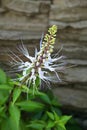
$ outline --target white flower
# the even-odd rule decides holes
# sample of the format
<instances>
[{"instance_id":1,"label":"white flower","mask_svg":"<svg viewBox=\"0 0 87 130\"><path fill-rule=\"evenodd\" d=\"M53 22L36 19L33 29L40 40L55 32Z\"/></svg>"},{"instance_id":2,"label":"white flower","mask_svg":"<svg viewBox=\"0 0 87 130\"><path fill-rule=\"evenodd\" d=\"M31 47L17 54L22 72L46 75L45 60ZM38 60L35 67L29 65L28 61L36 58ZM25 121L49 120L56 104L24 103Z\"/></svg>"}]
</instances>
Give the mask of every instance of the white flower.
<instances>
[{"instance_id":1,"label":"white flower","mask_svg":"<svg viewBox=\"0 0 87 130\"><path fill-rule=\"evenodd\" d=\"M60 82L61 81L57 72L57 70L60 71L64 68L64 64L66 63L61 62L63 63L58 63L60 60L64 58L64 56L60 56L59 58L58 53L54 55L52 59L51 54L53 51L54 45L53 47L55 40L55 34L57 30L57 27L54 25L48 30L49 34L46 34L43 39L43 34L40 42L40 51L38 52L36 48L35 51L35 55L34 57L30 56L28 51L26 47L25 47L22 42L22 44L18 49L27 59L27 61L25 62L22 60L12 52L12 54L13 54L15 58L11 57L14 62L14 66L19 68L16 68L23 72L21 79L20 77L19 79L22 84L26 84L29 88L31 86L31 82L33 86L35 86L37 78L38 77L45 82L47 82L48 85L49 83L49 81L58 82ZM51 76L51 73L53 73L53 76ZM41 41L43 40L43 42Z\"/></svg>"}]
</instances>

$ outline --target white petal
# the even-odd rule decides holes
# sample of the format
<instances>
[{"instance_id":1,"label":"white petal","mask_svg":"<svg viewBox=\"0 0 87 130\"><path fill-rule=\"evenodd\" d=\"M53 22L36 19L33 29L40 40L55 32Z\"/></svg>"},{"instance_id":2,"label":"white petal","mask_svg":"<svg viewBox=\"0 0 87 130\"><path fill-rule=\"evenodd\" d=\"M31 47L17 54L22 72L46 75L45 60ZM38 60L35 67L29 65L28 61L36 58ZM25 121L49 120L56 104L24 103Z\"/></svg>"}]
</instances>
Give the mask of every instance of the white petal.
<instances>
[{"instance_id":1,"label":"white petal","mask_svg":"<svg viewBox=\"0 0 87 130\"><path fill-rule=\"evenodd\" d=\"M40 50L42 46L43 36L44 38L44 33L42 33L42 36L40 42Z\"/></svg>"},{"instance_id":2,"label":"white petal","mask_svg":"<svg viewBox=\"0 0 87 130\"><path fill-rule=\"evenodd\" d=\"M61 57L54 58L53 57L52 62L55 62L64 58L66 57L63 56L59 56Z\"/></svg>"},{"instance_id":3,"label":"white petal","mask_svg":"<svg viewBox=\"0 0 87 130\"><path fill-rule=\"evenodd\" d=\"M27 49L24 45L23 42L20 47L17 49L25 56L32 62L33 62L35 58L29 55L29 53Z\"/></svg>"},{"instance_id":4,"label":"white petal","mask_svg":"<svg viewBox=\"0 0 87 130\"><path fill-rule=\"evenodd\" d=\"M38 53L37 48L35 48L35 58L36 58Z\"/></svg>"},{"instance_id":5,"label":"white petal","mask_svg":"<svg viewBox=\"0 0 87 130\"><path fill-rule=\"evenodd\" d=\"M56 69L49 66L48 69L49 70L52 72L52 71L56 71L54 70Z\"/></svg>"}]
</instances>

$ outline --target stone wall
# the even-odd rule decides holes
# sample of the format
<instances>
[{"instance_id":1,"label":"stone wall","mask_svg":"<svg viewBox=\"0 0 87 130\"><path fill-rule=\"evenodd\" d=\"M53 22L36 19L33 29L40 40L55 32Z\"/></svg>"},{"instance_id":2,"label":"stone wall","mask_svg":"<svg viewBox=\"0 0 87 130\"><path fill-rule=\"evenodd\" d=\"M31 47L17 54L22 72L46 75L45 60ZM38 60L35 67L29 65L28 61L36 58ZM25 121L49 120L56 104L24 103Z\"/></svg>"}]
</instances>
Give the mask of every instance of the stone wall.
<instances>
[{"instance_id":1,"label":"stone wall","mask_svg":"<svg viewBox=\"0 0 87 130\"><path fill-rule=\"evenodd\" d=\"M61 53L67 57L67 60L68 66L61 78L62 78L63 82L63 83L59 85L57 84L53 85L55 86L54 92L58 97L65 107L65 108L69 107L76 110L82 111L87 113L87 0L0 0L0 61L1 67L7 60L8 62L8 57L6 54L8 51L7 47L16 52L16 45L20 43L21 43L21 39L28 48L31 55L32 54L33 56L34 49L36 46L39 47L39 41L41 37L42 32L45 32L49 26L54 24L58 25L58 29L59 28L54 52L57 52L60 47L63 46Z\"/></svg>"},{"instance_id":2,"label":"stone wall","mask_svg":"<svg viewBox=\"0 0 87 130\"><path fill-rule=\"evenodd\" d=\"M68 83L73 84L73 88L85 90L87 90L87 54L87 14L86 16L87 8L87 0L68 0L64 0L58 1L60 0L54 0L54 4L52 5L51 6L50 14L49 19L50 17L49 24L51 25L55 24L58 25L59 29L58 33L58 37L59 43L61 43L63 47L62 52L63 50L63 54L67 56L67 62L70 64L76 65L76 67L72 67L66 70L66 72L64 78ZM58 41L57 44L55 46L55 51L57 51L58 45ZM80 106L83 107L84 105ZM85 106L86 107L87 109L87 106ZM85 105L87 105L86 103ZM77 103L78 105L78 102Z\"/></svg>"}]
</instances>

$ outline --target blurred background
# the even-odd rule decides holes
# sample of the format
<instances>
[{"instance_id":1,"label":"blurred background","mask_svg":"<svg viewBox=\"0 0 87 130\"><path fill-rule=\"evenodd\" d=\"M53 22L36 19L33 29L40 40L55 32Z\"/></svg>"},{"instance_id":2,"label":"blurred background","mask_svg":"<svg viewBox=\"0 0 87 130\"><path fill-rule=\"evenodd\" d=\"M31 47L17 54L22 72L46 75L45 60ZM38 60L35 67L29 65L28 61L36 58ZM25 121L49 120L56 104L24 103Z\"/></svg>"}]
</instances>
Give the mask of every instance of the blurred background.
<instances>
[{"instance_id":1,"label":"blurred background","mask_svg":"<svg viewBox=\"0 0 87 130\"><path fill-rule=\"evenodd\" d=\"M8 48L17 54L18 54L18 52L16 48L18 44L21 44L21 38L23 42L27 47L29 51L30 55L34 55L34 51L36 46L39 50L39 43L42 33L47 31L48 27L54 24L58 26L58 30L56 42L54 52L55 53L62 47L61 54L65 55L67 58L68 67L67 68L64 72L64 74L60 75L63 82L62 84L53 84L53 88L54 94L58 97L59 101L63 104L63 111L64 113L68 113L74 115L80 124L83 128L83 129L87 130L87 0L0 0L0 67L6 69L6 63L7 63L9 59L7 54L9 50L8 49Z\"/></svg>"}]
</instances>

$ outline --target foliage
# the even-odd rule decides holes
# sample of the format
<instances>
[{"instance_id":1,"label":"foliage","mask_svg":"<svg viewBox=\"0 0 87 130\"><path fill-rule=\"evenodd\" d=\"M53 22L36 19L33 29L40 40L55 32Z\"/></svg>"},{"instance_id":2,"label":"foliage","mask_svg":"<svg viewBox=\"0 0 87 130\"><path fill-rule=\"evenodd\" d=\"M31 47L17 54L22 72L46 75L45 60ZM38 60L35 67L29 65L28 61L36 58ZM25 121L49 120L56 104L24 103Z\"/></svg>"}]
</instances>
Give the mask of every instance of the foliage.
<instances>
[{"instance_id":1,"label":"foliage","mask_svg":"<svg viewBox=\"0 0 87 130\"><path fill-rule=\"evenodd\" d=\"M78 128L76 124L74 125L71 121L71 125L69 122L67 126L66 124L72 117L70 116L62 115L62 113L60 110L60 108L61 106L53 95L51 91L50 90L47 94L43 92L38 91L37 90L33 96L32 92L33 91L28 89L27 86L21 85L17 82L13 82L12 80L7 78L6 74L1 70L0 71L0 76L3 75L2 79L1 77L0 80L0 130L74 130L76 129L80 130L79 127ZM26 96L27 94L27 98L26 100Z\"/></svg>"}]
</instances>

